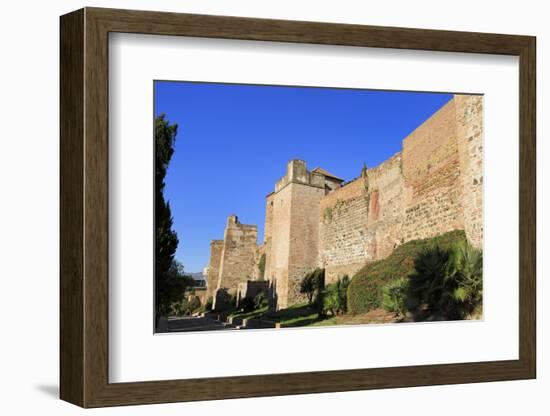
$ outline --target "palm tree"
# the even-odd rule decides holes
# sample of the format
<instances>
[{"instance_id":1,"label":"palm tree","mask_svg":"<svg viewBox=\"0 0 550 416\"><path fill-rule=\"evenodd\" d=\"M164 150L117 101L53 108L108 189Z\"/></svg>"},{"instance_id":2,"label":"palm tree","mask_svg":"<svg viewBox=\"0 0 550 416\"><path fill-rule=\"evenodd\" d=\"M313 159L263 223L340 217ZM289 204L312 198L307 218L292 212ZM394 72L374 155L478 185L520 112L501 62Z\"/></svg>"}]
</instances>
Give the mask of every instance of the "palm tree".
<instances>
[{"instance_id":1,"label":"palm tree","mask_svg":"<svg viewBox=\"0 0 550 416\"><path fill-rule=\"evenodd\" d=\"M408 309L419 316L426 315L433 319L439 319L450 320L467 318L482 301L482 252L463 242L455 245L450 249L444 249L435 245L423 251L416 257L414 265L414 272L411 274L407 294L407 301Z\"/></svg>"}]
</instances>

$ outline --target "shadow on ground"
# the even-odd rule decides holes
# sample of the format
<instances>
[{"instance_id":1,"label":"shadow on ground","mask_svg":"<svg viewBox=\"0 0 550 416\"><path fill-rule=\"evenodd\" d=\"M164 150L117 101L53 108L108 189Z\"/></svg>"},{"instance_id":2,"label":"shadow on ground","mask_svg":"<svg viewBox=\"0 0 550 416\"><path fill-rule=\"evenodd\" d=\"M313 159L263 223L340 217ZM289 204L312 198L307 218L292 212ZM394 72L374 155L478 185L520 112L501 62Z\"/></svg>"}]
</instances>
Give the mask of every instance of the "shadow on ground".
<instances>
[{"instance_id":1,"label":"shadow on ground","mask_svg":"<svg viewBox=\"0 0 550 416\"><path fill-rule=\"evenodd\" d=\"M59 387L60 386L56 385L38 384L40 385L35 385L36 390L37 390L46 395L56 399L59 398Z\"/></svg>"},{"instance_id":2,"label":"shadow on ground","mask_svg":"<svg viewBox=\"0 0 550 416\"><path fill-rule=\"evenodd\" d=\"M167 321L163 330L157 332L163 333L201 331L208 331L231 330L235 329L234 327L225 325L219 321L205 317L183 317L179 318L171 318Z\"/></svg>"}]
</instances>

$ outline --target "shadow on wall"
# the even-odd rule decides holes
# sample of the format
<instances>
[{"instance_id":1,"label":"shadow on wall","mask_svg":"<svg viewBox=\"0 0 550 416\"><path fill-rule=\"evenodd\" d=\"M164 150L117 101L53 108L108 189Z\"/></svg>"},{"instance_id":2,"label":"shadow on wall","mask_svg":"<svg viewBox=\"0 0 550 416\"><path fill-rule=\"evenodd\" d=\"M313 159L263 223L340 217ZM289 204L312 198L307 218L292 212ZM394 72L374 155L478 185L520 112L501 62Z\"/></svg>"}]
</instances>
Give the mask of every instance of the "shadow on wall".
<instances>
[{"instance_id":1,"label":"shadow on wall","mask_svg":"<svg viewBox=\"0 0 550 416\"><path fill-rule=\"evenodd\" d=\"M277 310L278 300L278 298L276 288L276 279L273 279L270 283L268 290L268 302L269 302L268 306L269 310Z\"/></svg>"}]
</instances>

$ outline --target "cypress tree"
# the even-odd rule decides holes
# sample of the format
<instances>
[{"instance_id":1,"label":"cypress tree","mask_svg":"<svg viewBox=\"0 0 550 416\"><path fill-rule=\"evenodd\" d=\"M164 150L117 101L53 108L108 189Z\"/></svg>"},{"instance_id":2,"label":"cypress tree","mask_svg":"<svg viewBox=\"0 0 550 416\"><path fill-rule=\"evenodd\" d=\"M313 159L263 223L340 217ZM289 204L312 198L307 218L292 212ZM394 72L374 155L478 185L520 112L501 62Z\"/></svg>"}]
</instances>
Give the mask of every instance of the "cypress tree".
<instances>
[{"instance_id":1,"label":"cypress tree","mask_svg":"<svg viewBox=\"0 0 550 416\"><path fill-rule=\"evenodd\" d=\"M175 261L174 256L179 242L176 232L172 229L173 221L170 205L164 198L165 178L168 166L174 152L174 146L178 128L177 124L170 124L165 115L162 114L155 118L155 321L157 325L160 316L168 314L171 303L179 299L183 294L185 279L180 276L181 271Z\"/></svg>"}]
</instances>

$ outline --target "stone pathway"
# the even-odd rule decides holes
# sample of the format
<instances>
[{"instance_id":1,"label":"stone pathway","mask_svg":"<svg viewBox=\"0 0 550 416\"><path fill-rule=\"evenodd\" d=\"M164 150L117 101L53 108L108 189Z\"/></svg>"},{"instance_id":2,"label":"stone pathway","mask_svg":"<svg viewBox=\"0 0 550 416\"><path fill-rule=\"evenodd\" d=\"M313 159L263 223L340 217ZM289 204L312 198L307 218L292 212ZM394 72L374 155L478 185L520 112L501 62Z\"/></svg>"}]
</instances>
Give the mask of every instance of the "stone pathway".
<instances>
[{"instance_id":1,"label":"stone pathway","mask_svg":"<svg viewBox=\"0 0 550 416\"><path fill-rule=\"evenodd\" d=\"M226 330L232 330L237 329L232 325L226 324L214 319L206 317L190 317L169 318L165 325L165 329L160 332L178 332L201 331Z\"/></svg>"}]
</instances>

